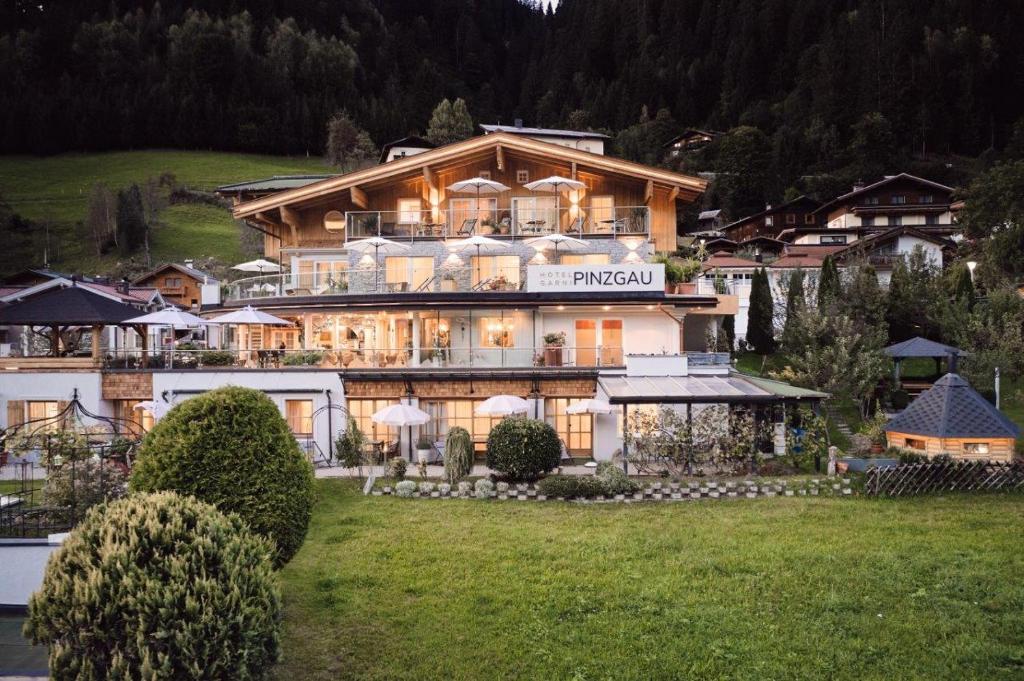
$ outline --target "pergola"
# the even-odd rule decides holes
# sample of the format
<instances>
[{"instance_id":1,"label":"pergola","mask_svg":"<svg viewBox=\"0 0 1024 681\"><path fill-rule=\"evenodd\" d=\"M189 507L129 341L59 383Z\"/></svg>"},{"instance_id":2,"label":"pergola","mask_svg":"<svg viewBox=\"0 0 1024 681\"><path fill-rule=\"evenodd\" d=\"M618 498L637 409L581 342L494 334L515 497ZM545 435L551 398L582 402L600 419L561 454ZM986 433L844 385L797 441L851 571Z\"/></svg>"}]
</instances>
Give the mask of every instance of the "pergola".
<instances>
[{"instance_id":1,"label":"pergola","mask_svg":"<svg viewBox=\"0 0 1024 681\"><path fill-rule=\"evenodd\" d=\"M885 348L884 353L894 359L894 369L893 378L896 386L900 385L901 362L905 359L916 358L932 358L935 362L935 372L938 376L941 372L941 359L948 359L952 356L963 357L969 354L958 348L933 341L920 337L915 337L908 340L894 344Z\"/></svg>"},{"instance_id":2,"label":"pergola","mask_svg":"<svg viewBox=\"0 0 1024 681\"><path fill-rule=\"evenodd\" d=\"M92 356L95 361L100 359L100 335L104 326L120 326L125 321L140 314L140 309L117 301L91 290L73 285L69 287L52 289L0 308L0 325L14 325L49 328L51 339L50 356L60 356L62 334L72 327L92 327ZM144 327L134 327L143 339L143 353L145 356L146 333Z\"/></svg>"}]
</instances>

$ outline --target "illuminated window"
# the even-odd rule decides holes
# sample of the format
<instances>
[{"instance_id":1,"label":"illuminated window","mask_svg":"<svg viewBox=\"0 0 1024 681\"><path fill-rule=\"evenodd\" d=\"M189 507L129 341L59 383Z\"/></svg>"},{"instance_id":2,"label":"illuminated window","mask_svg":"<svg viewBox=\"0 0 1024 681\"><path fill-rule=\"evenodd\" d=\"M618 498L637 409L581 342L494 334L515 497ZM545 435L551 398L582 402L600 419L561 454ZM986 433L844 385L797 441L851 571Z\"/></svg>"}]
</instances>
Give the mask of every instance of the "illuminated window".
<instances>
[{"instance_id":1,"label":"illuminated window","mask_svg":"<svg viewBox=\"0 0 1024 681\"><path fill-rule=\"evenodd\" d=\"M592 434L592 414L569 415L565 413L566 408L580 400L565 398L547 398L545 402L545 420L554 427L559 437L563 442L571 455L590 455L593 449Z\"/></svg>"},{"instance_id":2,"label":"illuminated window","mask_svg":"<svg viewBox=\"0 0 1024 681\"><path fill-rule=\"evenodd\" d=\"M922 451L926 449L926 444L924 440L911 438L906 438L905 442L905 446L908 448Z\"/></svg>"},{"instance_id":3,"label":"illuminated window","mask_svg":"<svg viewBox=\"0 0 1024 681\"><path fill-rule=\"evenodd\" d=\"M520 280L520 258L516 255L509 256L472 256L470 260L474 287L482 282L491 282L497 284L502 277L505 283L504 290L510 290L519 289Z\"/></svg>"},{"instance_id":4,"label":"illuminated window","mask_svg":"<svg viewBox=\"0 0 1024 681\"><path fill-rule=\"evenodd\" d=\"M354 419L358 428L371 443L388 442L398 440L398 429L373 422L372 415L383 408L397 403L393 399L350 399L347 403L347 409L350 417Z\"/></svg>"},{"instance_id":5,"label":"illuminated window","mask_svg":"<svg viewBox=\"0 0 1024 681\"><path fill-rule=\"evenodd\" d=\"M415 224L420 221L421 213L421 202L419 198L412 199L408 198L398 199L398 222L404 224Z\"/></svg>"},{"instance_id":6,"label":"illuminated window","mask_svg":"<svg viewBox=\"0 0 1024 681\"><path fill-rule=\"evenodd\" d=\"M480 321L480 346L487 348L509 348L514 347L514 319L510 317L506 318L494 317L483 317Z\"/></svg>"},{"instance_id":7,"label":"illuminated window","mask_svg":"<svg viewBox=\"0 0 1024 681\"><path fill-rule=\"evenodd\" d=\"M292 432L298 436L312 436L312 420L313 404L312 400L286 400L285 404L286 420Z\"/></svg>"},{"instance_id":8,"label":"illuminated window","mask_svg":"<svg viewBox=\"0 0 1024 681\"><path fill-rule=\"evenodd\" d=\"M567 265L586 265L597 264L595 265L609 264L610 260L610 255L606 253L580 254L568 254L560 255L560 264Z\"/></svg>"},{"instance_id":9,"label":"illuminated window","mask_svg":"<svg viewBox=\"0 0 1024 681\"><path fill-rule=\"evenodd\" d=\"M501 417L479 416L474 413L475 408L482 404L483 400L462 400L421 401L420 408L430 414L432 418L425 427L429 438L436 441L444 439L451 428L457 426L464 428L468 431L476 444L481 445L485 443L492 427L502 420Z\"/></svg>"},{"instance_id":10,"label":"illuminated window","mask_svg":"<svg viewBox=\"0 0 1024 681\"><path fill-rule=\"evenodd\" d=\"M385 282L389 290L416 290L434 276L434 260L432 256L417 256L413 257L401 256L394 256L385 258Z\"/></svg>"},{"instance_id":11,"label":"illuminated window","mask_svg":"<svg viewBox=\"0 0 1024 681\"><path fill-rule=\"evenodd\" d=\"M985 455L989 454L989 442L967 442L963 444L963 450L965 454L974 455Z\"/></svg>"},{"instance_id":12,"label":"illuminated window","mask_svg":"<svg viewBox=\"0 0 1024 681\"><path fill-rule=\"evenodd\" d=\"M590 201L590 217L592 222L597 225L613 220L615 216L614 203L614 197L609 195L602 195L600 196L591 196Z\"/></svg>"},{"instance_id":13,"label":"illuminated window","mask_svg":"<svg viewBox=\"0 0 1024 681\"><path fill-rule=\"evenodd\" d=\"M59 428L59 422L55 420L60 411L60 404L56 401L28 401L26 408L26 420L29 422L37 422L32 425L38 429L41 425L43 430L53 430Z\"/></svg>"}]
</instances>

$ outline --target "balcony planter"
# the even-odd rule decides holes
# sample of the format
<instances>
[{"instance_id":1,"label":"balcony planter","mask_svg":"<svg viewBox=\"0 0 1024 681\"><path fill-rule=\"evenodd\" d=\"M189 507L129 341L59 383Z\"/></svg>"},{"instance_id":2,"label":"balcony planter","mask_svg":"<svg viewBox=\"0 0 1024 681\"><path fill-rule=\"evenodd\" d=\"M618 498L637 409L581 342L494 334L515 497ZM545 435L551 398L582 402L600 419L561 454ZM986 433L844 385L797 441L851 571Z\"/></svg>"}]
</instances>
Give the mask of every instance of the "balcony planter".
<instances>
[{"instance_id":1,"label":"balcony planter","mask_svg":"<svg viewBox=\"0 0 1024 681\"><path fill-rule=\"evenodd\" d=\"M567 338L563 332L545 334L544 339L545 347L543 365L550 367L563 365L563 347Z\"/></svg>"}]
</instances>

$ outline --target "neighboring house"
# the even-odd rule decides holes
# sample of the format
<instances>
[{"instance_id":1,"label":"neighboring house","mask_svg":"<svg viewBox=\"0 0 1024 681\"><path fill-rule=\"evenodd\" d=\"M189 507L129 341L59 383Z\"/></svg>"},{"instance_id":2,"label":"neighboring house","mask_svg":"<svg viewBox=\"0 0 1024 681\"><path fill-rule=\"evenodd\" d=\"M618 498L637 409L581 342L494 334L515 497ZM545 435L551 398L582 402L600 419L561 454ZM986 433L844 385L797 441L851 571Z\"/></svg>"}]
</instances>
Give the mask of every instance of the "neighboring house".
<instances>
[{"instance_id":1,"label":"neighboring house","mask_svg":"<svg viewBox=\"0 0 1024 681\"><path fill-rule=\"evenodd\" d=\"M691 128L684 131L664 144L663 147L666 151L667 157L674 158L691 151L693 151L704 147L718 137L720 137L723 133L717 131L696 129Z\"/></svg>"},{"instance_id":2,"label":"neighboring house","mask_svg":"<svg viewBox=\"0 0 1024 681\"><path fill-rule=\"evenodd\" d=\"M818 227L818 222L814 212L822 205L810 197L801 196L788 202L775 206L769 205L762 211L739 219L722 227L721 231L729 238L738 242L760 236L775 237L784 230L813 227Z\"/></svg>"},{"instance_id":3,"label":"neighboring house","mask_svg":"<svg viewBox=\"0 0 1024 681\"><path fill-rule=\"evenodd\" d=\"M708 233L713 232L720 232L724 222L721 209L700 211L697 221L698 232Z\"/></svg>"},{"instance_id":4,"label":"neighboring house","mask_svg":"<svg viewBox=\"0 0 1024 681\"><path fill-rule=\"evenodd\" d=\"M609 137L601 133L586 131L524 127L521 119L516 119L513 126L494 124L480 124L486 134L503 133L528 137L539 141L568 147L581 151L603 155L605 151L605 144Z\"/></svg>"},{"instance_id":5,"label":"neighboring house","mask_svg":"<svg viewBox=\"0 0 1024 681\"><path fill-rule=\"evenodd\" d=\"M397 140L393 141L386 144L382 147L379 162L382 164L417 154L434 148L437 146L426 139L416 136L408 136Z\"/></svg>"},{"instance_id":6,"label":"neighboring house","mask_svg":"<svg viewBox=\"0 0 1024 681\"><path fill-rule=\"evenodd\" d=\"M910 226L943 236L953 233L956 227L952 217L953 188L902 172L867 185L858 184L849 192L825 203L816 210L816 217L831 230L874 230L900 226Z\"/></svg>"},{"instance_id":7,"label":"neighboring house","mask_svg":"<svg viewBox=\"0 0 1024 681\"><path fill-rule=\"evenodd\" d=\"M132 282L132 286L137 286L157 289L166 301L184 309L195 308L199 307L202 299L202 285L207 284L219 284L217 279L193 267L193 261L187 259L184 264L167 263L137 278Z\"/></svg>"},{"instance_id":8,"label":"neighboring house","mask_svg":"<svg viewBox=\"0 0 1024 681\"><path fill-rule=\"evenodd\" d=\"M935 267L940 269L944 266L946 250L956 247L951 241L916 227L901 226L867 236L834 253L838 265L843 266L865 261L875 268L881 286L888 286L893 268L897 261L903 260L918 248L922 249L928 262Z\"/></svg>"}]
</instances>

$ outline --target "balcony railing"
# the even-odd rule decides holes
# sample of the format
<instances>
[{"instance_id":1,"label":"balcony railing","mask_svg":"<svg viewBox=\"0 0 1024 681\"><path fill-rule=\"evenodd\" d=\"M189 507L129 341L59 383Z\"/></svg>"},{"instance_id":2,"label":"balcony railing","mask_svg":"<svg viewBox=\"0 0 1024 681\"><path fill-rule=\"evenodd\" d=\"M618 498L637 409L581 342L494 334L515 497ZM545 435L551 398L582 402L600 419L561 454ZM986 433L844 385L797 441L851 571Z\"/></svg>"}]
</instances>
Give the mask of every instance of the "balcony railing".
<instances>
[{"instance_id":1,"label":"balcony railing","mask_svg":"<svg viewBox=\"0 0 1024 681\"><path fill-rule=\"evenodd\" d=\"M385 348L295 349L239 350L235 349L173 350L168 349L148 351L120 349L105 356L102 366L106 369L142 369L144 357L146 369L200 370L215 371L246 369L320 369L350 370L392 368L441 368L616 367L625 365L622 347L603 346L599 347L524 348L516 347L485 347Z\"/></svg>"},{"instance_id":2,"label":"balcony railing","mask_svg":"<svg viewBox=\"0 0 1024 681\"><path fill-rule=\"evenodd\" d=\"M561 208L524 208L516 207L495 210L379 211L350 211L346 213L346 241L352 241L375 236L401 241L436 239L465 238L476 234L502 238L527 238L554 233L561 233L576 236L601 236L612 237L650 234L650 209L646 206L620 206L605 209Z\"/></svg>"},{"instance_id":3,"label":"balcony railing","mask_svg":"<svg viewBox=\"0 0 1024 681\"><path fill-rule=\"evenodd\" d=\"M525 283L525 270L518 266L494 266L487 262L477 267L469 265L462 267L441 267L422 272L401 270L397 271L382 267L354 268L346 271L329 273L287 273L257 276L237 280L228 284L224 298L226 302L256 302L268 298L347 295L381 293L400 294L442 292L488 292L520 290ZM472 254L463 254L471 264Z\"/></svg>"}]
</instances>

